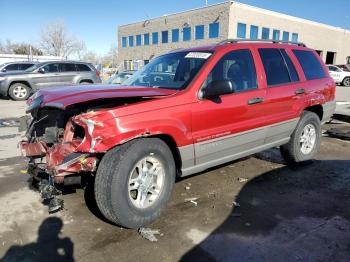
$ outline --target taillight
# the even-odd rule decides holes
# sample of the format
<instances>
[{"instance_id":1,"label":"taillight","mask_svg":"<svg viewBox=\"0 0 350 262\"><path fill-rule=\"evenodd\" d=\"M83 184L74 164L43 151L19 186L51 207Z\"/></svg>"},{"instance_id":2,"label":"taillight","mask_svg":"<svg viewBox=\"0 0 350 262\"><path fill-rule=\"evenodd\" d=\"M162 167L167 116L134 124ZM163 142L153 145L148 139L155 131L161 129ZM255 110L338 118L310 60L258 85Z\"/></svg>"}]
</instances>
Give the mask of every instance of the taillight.
<instances>
[{"instance_id":1,"label":"taillight","mask_svg":"<svg viewBox=\"0 0 350 262\"><path fill-rule=\"evenodd\" d=\"M100 71L98 70L96 70L96 76L99 77L100 77Z\"/></svg>"}]
</instances>

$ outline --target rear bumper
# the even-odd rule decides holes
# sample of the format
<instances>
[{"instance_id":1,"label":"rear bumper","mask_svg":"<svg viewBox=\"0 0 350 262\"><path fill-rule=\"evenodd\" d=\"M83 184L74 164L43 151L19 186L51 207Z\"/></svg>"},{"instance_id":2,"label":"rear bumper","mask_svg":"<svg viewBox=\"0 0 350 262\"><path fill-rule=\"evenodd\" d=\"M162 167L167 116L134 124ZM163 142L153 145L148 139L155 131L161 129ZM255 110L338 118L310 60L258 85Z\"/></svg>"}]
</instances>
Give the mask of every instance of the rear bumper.
<instances>
[{"instance_id":1,"label":"rear bumper","mask_svg":"<svg viewBox=\"0 0 350 262\"><path fill-rule=\"evenodd\" d=\"M322 121L320 122L324 123L330 120L332 117L335 111L336 107L336 101L328 101L330 102L326 102L323 106L323 114Z\"/></svg>"}]
</instances>

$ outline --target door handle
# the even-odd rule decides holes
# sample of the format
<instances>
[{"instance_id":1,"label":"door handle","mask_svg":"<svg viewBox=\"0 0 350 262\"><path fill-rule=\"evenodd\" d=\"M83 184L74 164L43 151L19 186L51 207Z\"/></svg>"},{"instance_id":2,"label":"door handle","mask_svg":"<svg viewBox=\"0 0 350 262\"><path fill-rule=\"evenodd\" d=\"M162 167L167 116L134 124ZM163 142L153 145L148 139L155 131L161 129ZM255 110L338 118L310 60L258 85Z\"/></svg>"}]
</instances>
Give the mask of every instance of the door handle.
<instances>
[{"instance_id":1,"label":"door handle","mask_svg":"<svg viewBox=\"0 0 350 262\"><path fill-rule=\"evenodd\" d=\"M296 95L297 93L297 95L305 93L305 89L304 88L300 88L301 89L297 89L295 92Z\"/></svg>"},{"instance_id":2,"label":"door handle","mask_svg":"<svg viewBox=\"0 0 350 262\"><path fill-rule=\"evenodd\" d=\"M263 98L261 97L255 97L257 98L253 98L249 100L248 101L248 105L251 105L263 102Z\"/></svg>"}]
</instances>

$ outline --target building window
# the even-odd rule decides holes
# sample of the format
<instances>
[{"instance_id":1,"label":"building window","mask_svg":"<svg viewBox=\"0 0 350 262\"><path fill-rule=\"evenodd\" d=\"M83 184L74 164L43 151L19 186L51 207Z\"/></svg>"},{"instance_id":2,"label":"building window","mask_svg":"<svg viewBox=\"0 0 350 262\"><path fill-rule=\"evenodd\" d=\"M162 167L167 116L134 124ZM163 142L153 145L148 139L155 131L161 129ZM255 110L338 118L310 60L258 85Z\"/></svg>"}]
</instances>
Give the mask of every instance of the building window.
<instances>
[{"instance_id":1,"label":"building window","mask_svg":"<svg viewBox=\"0 0 350 262\"><path fill-rule=\"evenodd\" d=\"M127 45L127 37L122 37L122 46L124 49Z\"/></svg>"},{"instance_id":2,"label":"building window","mask_svg":"<svg viewBox=\"0 0 350 262\"><path fill-rule=\"evenodd\" d=\"M152 35L152 44L158 44L158 32L153 32Z\"/></svg>"},{"instance_id":3,"label":"building window","mask_svg":"<svg viewBox=\"0 0 350 262\"><path fill-rule=\"evenodd\" d=\"M134 37L133 36L129 36L129 47L133 47L134 43Z\"/></svg>"},{"instance_id":4,"label":"building window","mask_svg":"<svg viewBox=\"0 0 350 262\"><path fill-rule=\"evenodd\" d=\"M292 42L297 43L298 41L298 34L296 33L292 33Z\"/></svg>"},{"instance_id":5,"label":"building window","mask_svg":"<svg viewBox=\"0 0 350 262\"><path fill-rule=\"evenodd\" d=\"M284 42L288 42L289 40L289 32L285 31L283 31L282 41Z\"/></svg>"},{"instance_id":6,"label":"building window","mask_svg":"<svg viewBox=\"0 0 350 262\"><path fill-rule=\"evenodd\" d=\"M278 30L274 29L273 32L273 40L278 41L280 40L280 30Z\"/></svg>"},{"instance_id":7,"label":"building window","mask_svg":"<svg viewBox=\"0 0 350 262\"><path fill-rule=\"evenodd\" d=\"M258 39L258 26L252 25L250 27L250 39Z\"/></svg>"},{"instance_id":8,"label":"building window","mask_svg":"<svg viewBox=\"0 0 350 262\"><path fill-rule=\"evenodd\" d=\"M197 40L204 39L204 25L197 25L195 28L195 39Z\"/></svg>"},{"instance_id":9,"label":"building window","mask_svg":"<svg viewBox=\"0 0 350 262\"><path fill-rule=\"evenodd\" d=\"M168 43L168 31L162 31L161 35L162 33L162 43Z\"/></svg>"},{"instance_id":10,"label":"building window","mask_svg":"<svg viewBox=\"0 0 350 262\"><path fill-rule=\"evenodd\" d=\"M246 38L246 24L242 23L238 23L237 26L237 38L244 38L242 39Z\"/></svg>"},{"instance_id":11,"label":"building window","mask_svg":"<svg viewBox=\"0 0 350 262\"><path fill-rule=\"evenodd\" d=\"M269 39L270 29L265 27L263 27L262 30L262 39L266 40Z\"/></svg>"},{"instance_id":12,"label":"building window","mask_svg":"<svg viewBox=\"0 0 350 262\"><path fill-rule=\"evenodd\" d=\"M183 41L190 41L191 39L191 27L187 27L183 28Z\"/></svg>"},{"instance_id":13,"label":"building window","mask_svg":"<svg viewBox=\"0 0 350 262\"><path fill-rule=\"evenodd\" d=\"M219 37L219 23L217 22L215 23L213 23L209 24L209 38L215 38Z\"/></svg>"},{"instance_id":14,"label":"building window","mask_svg":"<svg viewBox=\"0 0 350 262\"><path fill-rule=\"evenodd\" d=\"M178 42L179 40L179 29L172 29L172 42Z\"/></svg>"},{"instance_id":15,"label":"building window","mask_svg":"<svg viewBox=\"0 0 350 262\"><path fill-rule=\"evenodd\" d=\"M178 42L179 40L179 29L173 29L172 32L172 42Z\"/></svg>"},{"instance_id":16,"label":"building window","mask_svg":"<svg viewBox=\"0 0 350 262\"><path fill-rule=\"evenodd\" d=\"M136 46L141 46L141 35L136 35Z\"/></svg>"},{"instance_id":17,"label":"building window","mask_svg":"<svg viewBox=\"0 0 350 262\"><path fill-rule=\"evenodd\" d=\"M147 34L144 34L144 45L149 45L149 33L145 33Z\"/></svg>"}]
</instances>

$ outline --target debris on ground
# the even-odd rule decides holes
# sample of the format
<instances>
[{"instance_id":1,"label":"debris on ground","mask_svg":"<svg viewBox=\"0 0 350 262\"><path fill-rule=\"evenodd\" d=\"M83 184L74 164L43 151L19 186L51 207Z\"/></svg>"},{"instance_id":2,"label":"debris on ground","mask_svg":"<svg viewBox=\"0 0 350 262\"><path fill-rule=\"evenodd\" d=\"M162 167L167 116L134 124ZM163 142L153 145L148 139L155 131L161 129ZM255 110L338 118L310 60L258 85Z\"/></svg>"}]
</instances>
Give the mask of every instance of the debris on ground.
<instances>
[{"instance_id":1,"label":"debris on ground","mask_svg":"<svg viewBox=\"0 0 350 262\"><path fill-rule=\"evenodd\" d=\"M239 177L238 180L239 182L244 183L242 182L246 182L249 180L247 178Z\"/></svg>"},{"instance_id":2,"label":"debris on ground","mask_svg":"<svg viewBox=\"0 0 350 262\"><path fill-rule=\"evenodd\" d=\"M184 186L185 190L190 190L191 183L186 183L185 188Z\"/></svg>"},{"instance_id":3,"label":"debris on ground","mask_svg":"<svg viewBox=\"0 0 350 262\"><path fill-rule=\"evenodd\" d=\"M17 127L19 126L19 122L18 122L14 120L0 120L0 127Z\"/></svg>"},{"instance_id":4,"label":"debris on ground","mask_svg":"<svg viewBox=\"0 0 350 262\"><path fill-rule=\"evenodd\" d=\"M325 132L329 135L328 136L332 137L346 140L350 140L350 131L345 132L345 131L340 130L336 128L332 128L328 130Z\"/></svg>"},{"instance_id":5,"label":"debris on ground","mask_svg":"<svg viewBox=\"0 0 350 262\"><path fill-rule=\"evenodd\" d=\"M234 201L233 202L232 204L236 207L240 207L240 204L238 202Z\"/></svg>"},{"instance_id":6,"label":"debris on ground","mask_svg":"<svg viewBox=\"0 0 350 262\"><path fill-rule=\"evenodd\" d=\"M138 231L142 237L152 242L157 242L158 240L155 235L160 235L160 236L164 235L160 233L159 229L143 228L139 228Z\"/></svg>"},{"instance_id":7,"label":"debris on ground","mask_svg":"<svg viewBox=\"0 0 350 262\"><path fill-rule=\"evenodd\" d=\"M198 205L197 200L200 198L198 197L193 197L189 198L185 198L184 202L185 200L185 202L189 202L195 205L196 207Z\"/></svg>"}]
</instances>

